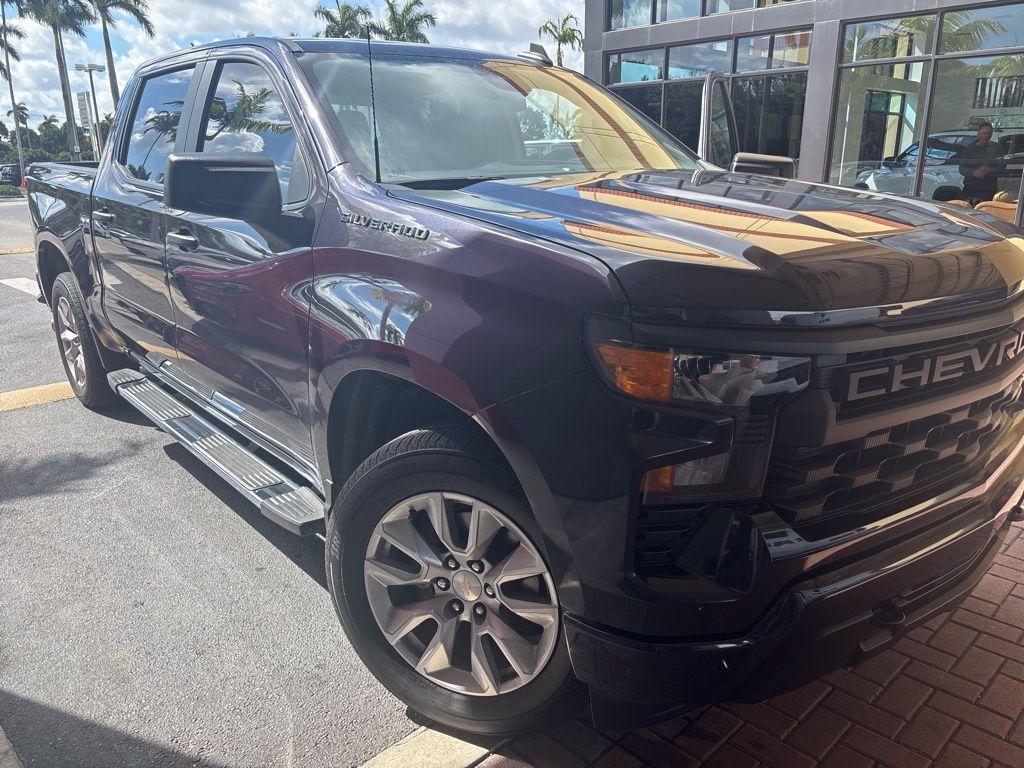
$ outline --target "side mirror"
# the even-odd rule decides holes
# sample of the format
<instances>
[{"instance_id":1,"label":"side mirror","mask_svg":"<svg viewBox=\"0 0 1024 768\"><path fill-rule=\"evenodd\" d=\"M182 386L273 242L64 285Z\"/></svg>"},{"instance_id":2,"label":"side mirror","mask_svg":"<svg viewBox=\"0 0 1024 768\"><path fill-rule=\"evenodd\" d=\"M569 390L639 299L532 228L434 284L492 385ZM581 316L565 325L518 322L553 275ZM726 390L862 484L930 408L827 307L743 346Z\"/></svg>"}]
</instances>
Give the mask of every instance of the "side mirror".
<instances>
[{"instance_id":1,"label":"side mirror","mask_svg":"<svg viewBox=\"0 0 1024 768\"><path fill-rule=\"evenodd\" d=\"M167 208L251 222L267 221L281 214L282 202L279 179L274 162L264 153L209 154L205 153L184 153L169 155L164 183L164 202Z\"/></svg>"},{"instance_id":2,"label":"side mirror","mask_svg":"<svg viewBox=\"0 0 1024 768\"><path fill-rule=\"evenodd\" d=\"M739 173L748 173L787 178L795 178L797 169L796 161L789 157L740 152L735 155L732 162L731 171Z\"/></svg>"}]
</instances>

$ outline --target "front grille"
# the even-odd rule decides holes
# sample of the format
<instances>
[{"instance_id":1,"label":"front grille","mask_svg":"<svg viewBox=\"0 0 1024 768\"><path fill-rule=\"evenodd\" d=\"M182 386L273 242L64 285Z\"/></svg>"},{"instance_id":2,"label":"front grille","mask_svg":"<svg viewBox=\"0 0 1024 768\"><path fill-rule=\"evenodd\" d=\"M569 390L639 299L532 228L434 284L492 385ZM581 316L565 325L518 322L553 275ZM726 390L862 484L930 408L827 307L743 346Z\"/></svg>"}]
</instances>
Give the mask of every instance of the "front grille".
<instances>
[{"instance_id":1,"label":"front grille","mask_svg":"<svg viewBox=\"0 0 1024 768\"><path fill-rule=\"evenodd\" d=\"M861 438L829 446L809 448L778 446L774 449L765 487L765 498L787 521L796 526L850 513L867 513L900 502L905 506L924 500L953 486L988 462L994 447L1014 430L1020 436L1024 400L1019 379L1006 391L965 406L871 433Z\"/></svg>"},{"instance_id":2,"label":"front grille","mask_svg":"<svg viewBox=\"0 0 1024 768\"><path fill-rule=\"evenodd\" d=\"M981 372L970 371L944 382L930 383L925 391L909 385L900 391L893 391L851 402L841 402L845 392L839 391L844 372L882 367L889 368L896 364L903 364L909 370L919 370L926 359L934 360L937 356L979 350L982 354L1005 337L1024 332L1024 322L1019 322L1013 326L968 334L959 337L905 346L849 354L839 365L815 367L811 386L831 389L837 410L837 419L842 420L896 407L913 402L925 394L929 397L953 393L982 385L1006 373L1005 368L1016 361L1003 366L994 365Z\"/></svg>"}]
</instances>

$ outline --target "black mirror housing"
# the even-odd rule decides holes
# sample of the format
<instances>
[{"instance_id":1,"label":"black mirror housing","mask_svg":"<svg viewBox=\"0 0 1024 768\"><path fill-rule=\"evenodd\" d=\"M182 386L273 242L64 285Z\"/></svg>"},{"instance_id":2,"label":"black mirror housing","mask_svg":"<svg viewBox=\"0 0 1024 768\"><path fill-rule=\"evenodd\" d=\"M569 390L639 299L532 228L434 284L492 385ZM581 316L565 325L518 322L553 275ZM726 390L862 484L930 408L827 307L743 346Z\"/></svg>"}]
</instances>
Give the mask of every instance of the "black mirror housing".
<instances>
[{"instance_id":1,"label":"black mirror housing","mask_svg":"<svg viewBox=\"0 0 1024 768\"><path fill-rule=\"evenodd\" d=\"M167 208L252 222L266 221L281 214L282 202L279 178L273 161L265 153L238 153L228 154L182 153L169 156L164 184L164 202Z\"/></svg>"}]
</instances>

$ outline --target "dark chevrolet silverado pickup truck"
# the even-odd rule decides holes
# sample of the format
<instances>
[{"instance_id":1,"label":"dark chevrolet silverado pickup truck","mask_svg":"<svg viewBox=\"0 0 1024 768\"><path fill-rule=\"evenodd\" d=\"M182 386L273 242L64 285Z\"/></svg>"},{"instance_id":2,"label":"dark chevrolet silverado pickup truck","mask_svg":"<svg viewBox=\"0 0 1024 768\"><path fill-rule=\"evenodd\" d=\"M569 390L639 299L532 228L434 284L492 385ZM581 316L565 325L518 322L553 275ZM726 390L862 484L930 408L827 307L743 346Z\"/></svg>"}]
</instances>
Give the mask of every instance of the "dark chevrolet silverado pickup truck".
<instances>
[{"instance_id":1,"label":"dark chevrolet silverado pickup truck","mask_svg":"<svg viewBox=\"0 0 1024 768\"><path fill-rule=\"evenodd\" d=\"M325 533L329 589L347 635L374 675L416 711L454 728L501 735L549 724L590 702L597 722L622 727L711 701L756 700L877 652L905 630L960 601L985 571L1024 495L1022 372L1024 368L1024 232L998 220L944 205L724 170L701 159L608 91L536 54L513 57L407 44L250 38L170 54L139 69L120 105L109 146L98 166L35 164L28 180L42 298L49 304L69 380L86 407L121 396L193 452L276 522L300 535Z\"/></svg>"}]
</instances>

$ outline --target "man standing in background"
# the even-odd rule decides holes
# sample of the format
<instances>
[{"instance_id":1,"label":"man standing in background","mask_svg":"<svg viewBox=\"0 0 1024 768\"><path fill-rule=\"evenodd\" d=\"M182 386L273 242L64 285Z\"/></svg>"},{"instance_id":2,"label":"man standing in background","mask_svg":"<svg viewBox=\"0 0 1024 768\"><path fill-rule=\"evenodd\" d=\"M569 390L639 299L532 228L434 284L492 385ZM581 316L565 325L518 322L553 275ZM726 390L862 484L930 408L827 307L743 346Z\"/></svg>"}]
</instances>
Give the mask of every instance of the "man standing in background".
<instances>
[{"instance_id":1,"label":"man standing in background","mask_svg":"<svg viewBox=\"0 0 1024 768\"><path fill-rule=\"evenodd\" d=\"M1005 154L1002 145L992 140L994 130L992 124L986 121L979 126L975 141L965 148L960 158L959 171L964 177L962 197L974 204L980 201L992 200L997 191L998 169L1001 164L995 162Z\"/></svg>"}]
</instances>

